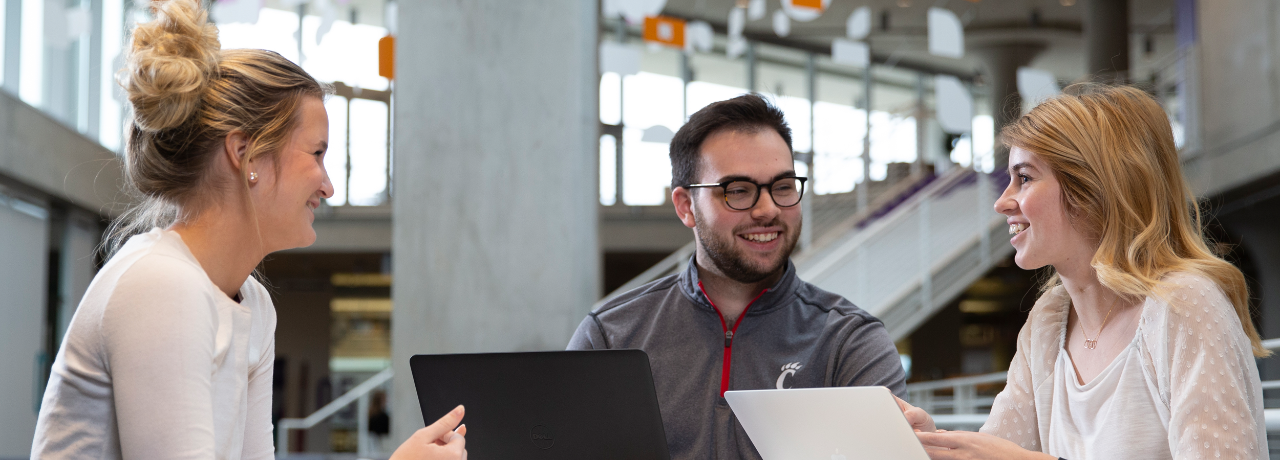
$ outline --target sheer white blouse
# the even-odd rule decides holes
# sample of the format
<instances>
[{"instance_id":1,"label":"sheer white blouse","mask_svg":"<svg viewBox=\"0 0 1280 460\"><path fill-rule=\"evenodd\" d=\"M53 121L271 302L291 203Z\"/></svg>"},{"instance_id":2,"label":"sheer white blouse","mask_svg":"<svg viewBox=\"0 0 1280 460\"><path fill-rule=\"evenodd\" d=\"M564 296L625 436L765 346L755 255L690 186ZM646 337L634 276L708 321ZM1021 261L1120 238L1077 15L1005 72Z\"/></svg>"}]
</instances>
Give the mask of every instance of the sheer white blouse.
<instances>
[{"instance_id":1,"label":"sheer white blouse","mask_svg":"<svg viewBox=\"0 0 1280 460\"><path fill-rule=\"evenodd\" d=\"M1118 387L1145 388L1148 395L1136 398L1116 392L1091 396L1093 401L1079 401L1080 395L1062 395L1064 378L1074 382L1074 375L1064 375L1059 355L1064 346L1070 299L1060 286L1040 297L1019 335L1016 355L1010 365L1006 388L995 398L990 417L981 432L1005 438L1027 449L1075 460L1087 460L1085 451L1121 454L1119 458L1149 458L1152 452L1137 441L1163 431L1168 451L1174 459L1266 459L1268 454L1260 380L1250 343L1229 300L1215 283L1198 274L1176 273L1165 277L1169 287L1164 294L1145 299L1133 344L1115 360L1128 362L1115 363L1097 379L1111 376L1128 382L1115 382ZM1086 451L1068 448L1062 434L1077 431L1078 427L1060 426L1068 418L1054 412L1087 411L1103 402L1110 407L1105 411L1095 411L1089 433L1102 433ZM1145 406L1154 406L1155 417L1137 421L1131 414L1149 412Z\"/></svg>"}]
</instances>

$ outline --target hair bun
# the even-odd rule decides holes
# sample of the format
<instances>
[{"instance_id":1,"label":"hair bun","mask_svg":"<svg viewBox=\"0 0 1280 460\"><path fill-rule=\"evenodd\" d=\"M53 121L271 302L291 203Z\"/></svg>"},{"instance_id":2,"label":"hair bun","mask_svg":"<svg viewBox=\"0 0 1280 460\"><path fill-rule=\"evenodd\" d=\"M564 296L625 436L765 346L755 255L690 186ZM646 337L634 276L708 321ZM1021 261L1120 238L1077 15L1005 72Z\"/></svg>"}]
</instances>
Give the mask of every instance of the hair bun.
<instances>
[{"instance_id":1,"label":"hair bun","mask_svg":"<svg viewBox=\"0 0 1280 460\"><path fill-rule=\"evenodd\" d=\"M134 123L143 130L156 131L179 126L188 120L199 109L202 91L206 83L217 74L220 47L216 26L208 22L207 13L196 0L153 1L154 20L138 25L133 32L132 47L121 80L133 109Z\"/></svg>"}]
</instances>

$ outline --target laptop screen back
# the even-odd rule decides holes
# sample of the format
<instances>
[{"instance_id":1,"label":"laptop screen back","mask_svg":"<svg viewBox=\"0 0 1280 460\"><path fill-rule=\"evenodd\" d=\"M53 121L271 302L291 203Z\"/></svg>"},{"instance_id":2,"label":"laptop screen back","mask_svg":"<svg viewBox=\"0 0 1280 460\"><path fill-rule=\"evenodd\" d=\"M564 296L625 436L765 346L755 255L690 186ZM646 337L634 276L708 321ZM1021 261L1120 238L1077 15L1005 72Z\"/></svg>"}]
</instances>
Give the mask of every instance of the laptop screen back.
<instances>
[{"instance_id":1,"label":"laptop screen back","mask_svg":"<svg viewBox=\"0 0 1280 460\"><path fill-rule=\"evenodd\" d=\"M928 460L928 456L887 387L836 387L776 390L730 391L726 393L727 402L764 460L816 459L827 460L875 460L879 459Z\"/></svg>"},{"instance_id":2,"label":"laptop screen back","mask_svg":"<svg viewBox=\"0 0 1280 460\"><path fill-rule=\"evenodd\" d=\"M466 406L467 443L468 457L476 459L669 459L667 446L647 355L639 350L598 350L590 351L433 355L417 355L411 358L411 367L425 423L430 424L459 404Z\"/></svg>"}]
</instances>

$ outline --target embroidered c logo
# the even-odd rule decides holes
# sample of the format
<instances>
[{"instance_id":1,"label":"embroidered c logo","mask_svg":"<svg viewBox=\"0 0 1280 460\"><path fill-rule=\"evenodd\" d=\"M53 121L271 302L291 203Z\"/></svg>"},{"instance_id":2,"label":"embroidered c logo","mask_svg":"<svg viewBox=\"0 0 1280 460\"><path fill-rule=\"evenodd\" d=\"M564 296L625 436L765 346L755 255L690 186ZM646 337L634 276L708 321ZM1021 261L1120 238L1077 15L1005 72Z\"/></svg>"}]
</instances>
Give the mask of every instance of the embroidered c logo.
<instances>
[{"instance_id":1,"label":"embroidered c logo","mask_svg":"<svg viewBox=\"0 0 1280 460\"><path fill-rule=\"evenodd\" d=\"M776 389L787 389L790 388L783 385L787 377L793 375L803 367L800 363L796 362L787 364L782 367L782 372L776 383Z\"/></svg>"}]
</instances>

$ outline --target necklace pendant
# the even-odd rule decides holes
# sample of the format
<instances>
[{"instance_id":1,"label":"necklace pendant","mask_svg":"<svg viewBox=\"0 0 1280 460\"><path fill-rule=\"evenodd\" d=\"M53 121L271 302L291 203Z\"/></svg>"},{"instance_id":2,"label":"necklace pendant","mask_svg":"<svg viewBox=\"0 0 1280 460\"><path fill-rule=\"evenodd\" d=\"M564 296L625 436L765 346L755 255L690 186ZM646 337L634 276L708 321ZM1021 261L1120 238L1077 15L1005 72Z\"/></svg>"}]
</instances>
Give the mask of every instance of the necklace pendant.
<instances>
[{"instance_id":1,"label":"necklace pendant","mask_svg":"<svg viewBox=\"0 0 1280 460\"><path fill-rule=\"evenodd\" d=\"M1088 349L1095 349L1097 344L1097 339L1089 340L1091 339L1086 339L1085 342L1085 347Z\"/></svg>"}]
</instances>

